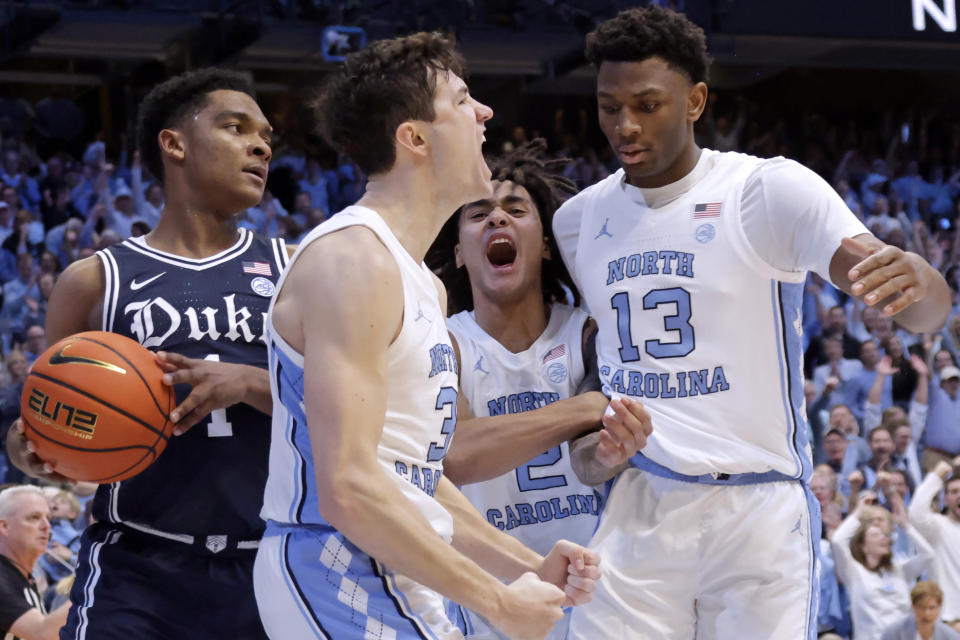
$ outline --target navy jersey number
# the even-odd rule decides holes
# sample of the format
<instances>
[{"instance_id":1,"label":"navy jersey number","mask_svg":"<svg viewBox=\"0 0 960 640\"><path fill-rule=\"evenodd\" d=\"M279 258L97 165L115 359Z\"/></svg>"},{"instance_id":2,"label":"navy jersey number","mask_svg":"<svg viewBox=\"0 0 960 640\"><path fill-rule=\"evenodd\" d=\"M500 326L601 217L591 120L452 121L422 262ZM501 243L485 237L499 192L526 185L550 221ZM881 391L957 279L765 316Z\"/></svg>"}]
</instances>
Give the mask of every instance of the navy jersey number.
<instances>
[{"instance_id":1,"label":"navy jersey number","mask_svg":"<svg viewBox=\"0 0 960 640\"><path fill-rule=\"evenodd\" d=\"M674 342L666 342L651 339L644 342L645 351L651 356L659 359L685 356L695 349L695 338L694 329L690 322L692 314L690 294L684 288L668 288L650 291L642 298L643 310L653 310L664 304L676 304L676 313L664 316L664 330L678 333L678 340ZM627 292L620 292L611 297L611 307L616 311L618 334L621 344L619 354L623 362L632 362L640 359L639 349L633 340L631 329L631 314L630 301Z\"/></svg>"},{"instance_id":2,"label":"navy jersey number","mask_svg":"<svg viewBox=\"0 0 960 640\"><path fill-rule=\"evenodd\" d=\"M568 485L564 474L533 477L530 473L531 469L551 466L557 463L562 457L561 447L559 445L517 467L516 474L518 486L521 492L547 489Z\"/></svg>"},{"instance_id":3,"label":"navy jersey number","mask_svg":"<svg viewBox=\"0 0 960 640\"><path fill-rule=\"evenodd\" d=\"M427 458L427 462L437 461L442 460L445 454L451 438L455 430L457 418L457 401L458 393L456 388L446 386L441 388L437 398L435 408L438 410L443 410L449 406L449 416L445 416L441 428L441 434L445 436L442 445L437 442L432 442L429 447Z\"/></svg>"}]
</instances>

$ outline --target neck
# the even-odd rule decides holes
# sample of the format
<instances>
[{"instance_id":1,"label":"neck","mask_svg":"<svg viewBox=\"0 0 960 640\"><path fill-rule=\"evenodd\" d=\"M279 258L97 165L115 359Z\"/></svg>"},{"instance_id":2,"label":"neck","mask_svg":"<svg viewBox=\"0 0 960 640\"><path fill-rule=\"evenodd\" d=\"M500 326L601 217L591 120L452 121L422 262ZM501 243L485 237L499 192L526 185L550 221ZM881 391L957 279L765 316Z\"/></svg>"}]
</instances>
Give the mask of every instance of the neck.
<instances>
[{"instance_id":1,"label":"neck","mask_svg":"<svg viewBox=\"0 0 960 640\"><path fill-rule=\"evenodd\" d=\"M477 324L487 333L512 353L518 353L527 350L543 333L549 319L549 307L544 304L541 296L528 295L516 303L497 304L486 300L474 290L474 313ZM541 289L538 285L534 290L539 293Z\"/></svg>"},{"instance_id":2,"label":"neck","mask_svg":"<svg viewBox=\"0 0 960 640\"><path fill-rule=\"evenodd\" d=\"M370 177L366 187L366 192L356 204L375 210L383 219L400 242L415 261L421 262L443 225L465 201L461 196L451 196L438 186L429 166L396 166L388 172Z\"/></svg>"},{"instance_id":3,"label":"neck","mask_svg":"<svg viewBox=\"0 0 960 640\"><path fill-rule=\"evenodd\" d=\"M40 555L35 554L30 557L23 553L18 553L4 544L0 549L0 554L7 558L21 573L25 577L29 578L32 572L32 568L35 564Z\"/></svg>"},{"instance_id":4,"label":"neck","mask_svg":"<svg viewBox=\"0 0 960 640\"><path fill-rule=\"evenodd\" d=\"M929 640L933 636L934 628L934 622L929 622L929 623L917 621L916 625L918 634L925 640Z\"/></svg>"},{"instance_id":5,"label":"neck","mask_svg":"<svg viewBox=\"0 0 960 640\"><path fill-rule=\"evenodd\" d=\"M880 565L881 555L872 553L865 553L865 563L867 568L873 571L877 571Z\"/></svg>"},{"instance_id":6,"label":"neck","mask_svg":"<svg viewBox=\"0 0 960 640\"><path fill-rule=\"evenodd\" d=\"M159 250L191 258L205 258L220 252L232 246L237 240L237 230L235 214L215 212L184 197L179 194L171 193L166 202L156 227L145 236L148 245Z\"/></svg>"}]
</instances>

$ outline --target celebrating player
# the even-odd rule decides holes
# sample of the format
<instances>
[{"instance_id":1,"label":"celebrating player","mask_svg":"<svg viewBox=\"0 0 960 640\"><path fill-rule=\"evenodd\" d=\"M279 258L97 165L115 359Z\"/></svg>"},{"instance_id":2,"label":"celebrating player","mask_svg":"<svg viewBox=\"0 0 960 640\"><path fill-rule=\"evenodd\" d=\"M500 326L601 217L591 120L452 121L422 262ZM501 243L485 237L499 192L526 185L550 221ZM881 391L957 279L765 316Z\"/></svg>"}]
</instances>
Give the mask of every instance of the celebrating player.
<instances>
[{"instance_id":1,"label":"celebrating player","mask_svg":"<svg viewBox=\"0 0 960 640\"><path fill-rule=\"evenodd\" d=\"M608 401L601 393L591 392L571 398L585 379L585 369L596 362L591 343L596 328L585 313L564 303L572 285L550 237L550 221L563 196L576 192L574 183L552 172L543 157L545 142L540 138L493 162L493 196L467 204L444 226L434 248L442 258L440 274L457 314L447 321L461 363L457 435L444 462L445 472L456 483L481 481L460 488L487 521L543 554L561 537L585 545L595 529L600 495L579 481L571 470L566 440L598 426ZM501 638L483 618L461 608L469 638ZM547 636L559 640L566 637L569 614Z\"/></svg>"},{"instance_id":2,"label":"celebrating player","mask_svg":"<svg viewBox=\"0 0 960 640\"><path fill-rule=\"evenodd\" d=\"M949 311L949 291L942 277L919 257L873 238L825 182L795 162L699 149L692 128L706 105L708 60L703 32L681 15L653 5L625 11L598 26L587 38L587 57L598 66L597 93L600 125L623 168L565 203L553 220L561 254L598 324L597 349L600 375L612 404L643 401L655 429L640 454L633 439L607 429L574 446L587 462L583 477L593 483L629 459L630 467L618 475L590 547L600 551L606 571L592 604L573 613L572 638L816 638L816 540L820 534L818 511L805 485L811 471L803 406L800 306L806 272L811 269L916 332L937 331Z\"/></svg>"},{"instance_id":3,"label":"celebrating player","mask_svg":"<svg viewBox=\"0 0 960 640\"><path fill-rule=\"evenodd\" d=\"M562 615L561 605L588 600L599 571L593 555L572 542L559 542L545 558L489 525L442 474L442 460L456 425L457 362L444 322L445 297L441 283L421 261L445 220L464 203L490 196L490 173L481 154L484 128L492 110L470 97L452 41L435 33L375 42L351 56L323 90L316 109L327 140L351 157L370 179L362 200L315 228L304 240L279 286L268 321L271 381L275 401L271 463L263 513L268 525L255 568L256 596L267 632L274 638L349 638L376 637L453 639L463 637L446 617L442 594L478 612L511 638L542 638ZM507 586L484 569L512 582Z\"/></svg>"},{"instance_id":4,"label":"celebrating player","mask_svg":"<svg viewBox=\"0 0 960 640\"><path fill-rule=\"evenodd\" d=\"M171 439L163 455L145 471L128 480L99 487L93 506L94 523L83 534L70 614L60 636L65 639L265 638L256 610L252 574L255 551L264 526L258 514L267 473L270 401L263 322L275 284L288 256L283 241L259 237L237 227L233 216L261 200L271 156L271 128L255 101L251 83L242 75L213 68L177 76L154 88L141 103L138 120L139 145L145 164L163 181L166 200L160 221L151 233L122 242L68 267L53 290L47 313L47 333L50 343L84 330L106 330L129 336L150 349L159 350L171 383L187 382L195 386L171 415L183 435ZM43 464L33 456L20 460L21 467L37 475ZM13 434L11 449L23 451L23 435Z\"/></svg>"}]
</instances>

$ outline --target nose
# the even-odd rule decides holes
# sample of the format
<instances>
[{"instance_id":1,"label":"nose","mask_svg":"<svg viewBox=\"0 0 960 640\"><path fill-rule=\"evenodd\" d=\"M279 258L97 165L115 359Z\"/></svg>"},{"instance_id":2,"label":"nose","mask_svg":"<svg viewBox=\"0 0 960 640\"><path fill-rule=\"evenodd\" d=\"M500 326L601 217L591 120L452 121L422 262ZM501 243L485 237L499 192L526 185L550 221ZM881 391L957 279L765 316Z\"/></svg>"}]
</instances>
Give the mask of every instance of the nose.
<instances>
[{"instance_id":1,"label":"nose","mask_svg":"<svg viewBox=\"0 0 960 640\"><path fill-rule=\"evenodd\" d=\"M269 143L258 136L251 144L248 152L255 157L262 158L265 162L269 162L272 157L272 150Z\"/></svg>"},{"instance_id":2,"label":"nose","mask_svg":"<svg viewBox=\"0 0 960 640\"><path fill-rule=\"evenodd\" d=\"M496 206L488 215L486 220L487 226L493 228L506 226L509 220L509 216L506 213L500 206Z\"/></svg>"},{"instance_id":3,"label":"nose","mask_svg":"<svg viewBox=\"0 0 960 640\"><path fill-rule=\"evenodd\" d=\"M631 116L629 109L623 108L620 111L616 127L617 132L624 136L628 136L642 131L642 128L639 122Z\"/></svg>"},{"instance_id":4,"label":"nose","mask_svg":"<svg viewBox=\"0 0 960 640\"><path fill-rule=\"evenodd\" d=\"M488 106L475 100L475 110L478 122L485 122L492 118L493 114L493 110Z\"/></svg>"}]
</instances>

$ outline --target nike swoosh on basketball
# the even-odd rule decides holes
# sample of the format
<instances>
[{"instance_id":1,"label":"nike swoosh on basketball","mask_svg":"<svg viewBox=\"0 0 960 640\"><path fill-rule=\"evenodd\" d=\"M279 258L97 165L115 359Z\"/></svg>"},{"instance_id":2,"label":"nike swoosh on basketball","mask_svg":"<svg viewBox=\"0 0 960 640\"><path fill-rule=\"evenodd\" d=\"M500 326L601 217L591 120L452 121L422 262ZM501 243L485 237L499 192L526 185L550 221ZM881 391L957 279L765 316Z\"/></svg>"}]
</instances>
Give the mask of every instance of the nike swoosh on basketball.
<instances>
[{"instance_id":1,"label":"nike swoosh on basketball","mask_svg":"<svg viewBox=\"0 0 960 640\"><path fill-rule=\"evenodd\" d=\"M126 375L126 370L111 363L80 356L68 356L63 354L71 345L67 344L50 357L49 362L52 365L75 364L85 364L100 367Z\"/></svg>"},{"instance_id":2,"label":"nike swoosh on basketball","mask_svg":"<svg viewBox=\"0 0 960 640\"><path fill-rule=\"evenodd\" d=\"M134 291L138 290L149 284L154 281L163 276L167 272L163 272L138 283L135 279L130 281L130 289Z\"/></svg>"}]
</instances>

